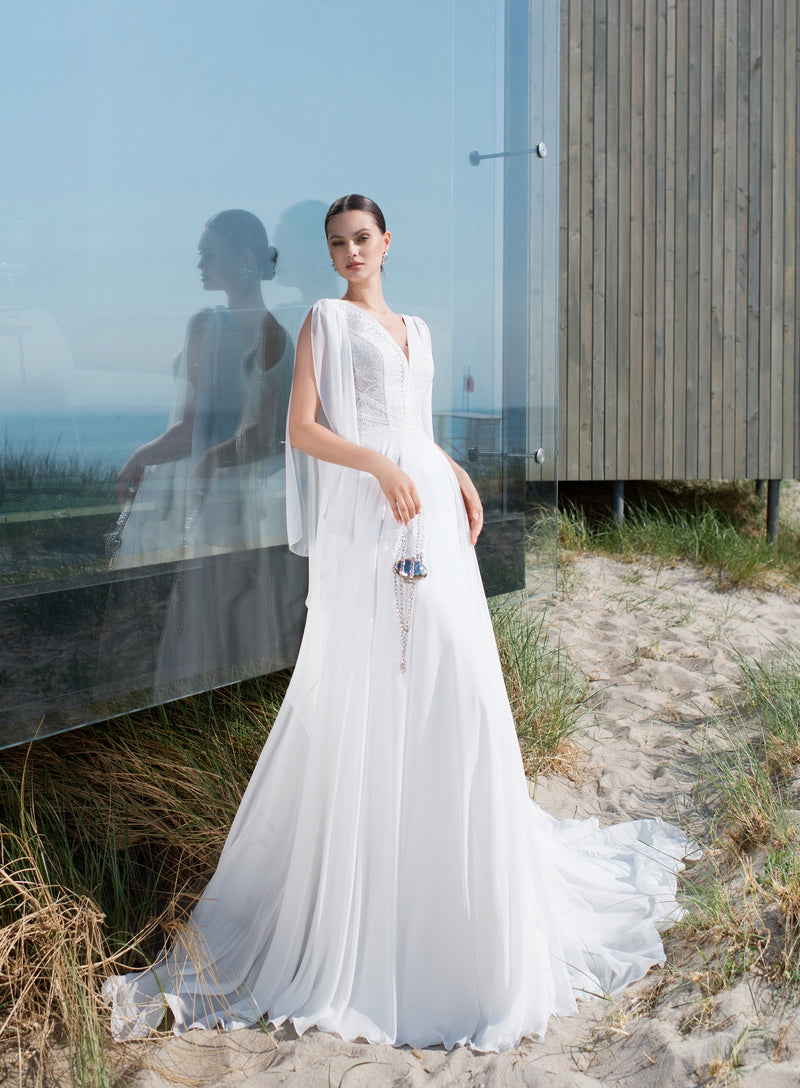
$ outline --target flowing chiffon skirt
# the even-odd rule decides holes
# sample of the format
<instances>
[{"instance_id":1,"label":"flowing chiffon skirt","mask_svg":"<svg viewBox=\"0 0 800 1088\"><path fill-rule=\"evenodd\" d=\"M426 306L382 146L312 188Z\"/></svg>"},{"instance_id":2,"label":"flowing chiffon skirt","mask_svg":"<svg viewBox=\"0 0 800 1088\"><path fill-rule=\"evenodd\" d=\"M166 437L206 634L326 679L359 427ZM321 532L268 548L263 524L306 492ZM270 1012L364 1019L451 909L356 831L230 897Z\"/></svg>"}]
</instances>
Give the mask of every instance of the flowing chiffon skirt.
<instances>
[{"instance_id":1,"label":"flowing chiffon skirt","mask_svg":"<svg viewBox=\"0 0 800 1088\"><path fill-rule=\"evenodd\" d=\"M308 623L291 685L234 821L219 864L185 932L153 970L107 979L104 988L117 1038L145 1035L171 1011L173 1029L290 1021L300 1033L312 1026L374 1043L468 1045L480 1050L500 1050L545 1031L549 1015L573 1012L577 996L612 992L639 978L664 956L659 931L679 916L675 879L688 844L682 833L656 819L599 828L596 820L556 822L531 802L459 488L445 456L423 435L383 430L363 436L362 442L391 456L414 478L422 501L425 561L430 573L416 588L406 670L400 670L400 628L392 568L399 531L372 476L351 472L323 512L311 561Z\"/></svg>"}]
</instances>

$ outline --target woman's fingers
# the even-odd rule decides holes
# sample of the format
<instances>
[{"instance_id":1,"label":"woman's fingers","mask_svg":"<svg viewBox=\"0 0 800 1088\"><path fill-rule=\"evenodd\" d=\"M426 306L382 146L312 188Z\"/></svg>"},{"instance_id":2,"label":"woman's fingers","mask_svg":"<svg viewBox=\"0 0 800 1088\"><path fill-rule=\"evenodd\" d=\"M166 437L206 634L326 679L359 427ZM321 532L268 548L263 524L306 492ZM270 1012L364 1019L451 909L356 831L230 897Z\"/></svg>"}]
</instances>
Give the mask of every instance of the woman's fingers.
<instances>
[{"instance_id":1,"label":"woman's fingers","mask_svg":"<svg viewBox=\"0 0 800 1088\"><path fill-rule=\"evenodd\" d=\"M390 498L390 505L396 520L405 524L412 520L421 510L421 503L416 489L412 483L408 490L404 490L397 494L393 502Z\"/></svg>"},{"instance_id":2,"label":"woman's fingers","mask_svg":"<svg viewBox=\"0 0 800 1088\"><path fill-rule=\"evenodd\" d=\"M140 485L143 474L143 469L133 466L126 465L119 474L116 486L116 496L121 506L134 498Z\"/></svg>"},{"instance_id":3,"label":"woman's fingers","mask_svg":"<svg viewBox=\"0 0 800 1088\"><path fill-rule=\"evenodd\" d=\"M412 479L392 461L387 458L383 463L376 475L393 516L400 523L407 524L421 511L421 504L417 490Z\"/></svg>"},{"instance_id":4,"label":"woman's fingers","mask_svg":"<svg viewBox=\"0 0 800 1088\"><path fill-rule=\"evenodd\" d=\"M469 516L470 526L470 539L473 546L475 545L483 527L484 519L482 506L479 505L478 508L470 512Z\"/></svg>"},{"instance_id":5,"label":"woman's fingers","mask_svg":"<svg viewBox=\"0 0 800 1088\"><path fill-rule=\"evenodd\" d=\"M477 490L469 479L461 488L470 529L470 542L474 546L483 527L483 508Z\"/></svg>"}]
</instances>

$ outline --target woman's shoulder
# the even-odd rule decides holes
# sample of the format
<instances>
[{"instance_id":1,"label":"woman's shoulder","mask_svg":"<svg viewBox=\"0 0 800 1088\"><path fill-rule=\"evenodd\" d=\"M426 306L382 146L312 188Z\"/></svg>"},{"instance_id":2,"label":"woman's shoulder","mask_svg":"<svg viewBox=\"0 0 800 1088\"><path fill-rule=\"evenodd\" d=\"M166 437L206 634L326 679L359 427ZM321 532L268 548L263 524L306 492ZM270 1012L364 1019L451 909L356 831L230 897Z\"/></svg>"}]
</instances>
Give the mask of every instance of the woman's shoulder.
<instances>
[{"instance_id":1,"label":"woman's shoulder","mask_svg":"<svg viewBox=\"0 0 800 1088\"><path fill-rule=\"evenodd\" d=\"M209 329L216 328L227 328L235 325L235 319L228 308L223 306L216 307L205 307L192 314L187 323L187 334L196 336Z\"/></svg>"}]
</instances>

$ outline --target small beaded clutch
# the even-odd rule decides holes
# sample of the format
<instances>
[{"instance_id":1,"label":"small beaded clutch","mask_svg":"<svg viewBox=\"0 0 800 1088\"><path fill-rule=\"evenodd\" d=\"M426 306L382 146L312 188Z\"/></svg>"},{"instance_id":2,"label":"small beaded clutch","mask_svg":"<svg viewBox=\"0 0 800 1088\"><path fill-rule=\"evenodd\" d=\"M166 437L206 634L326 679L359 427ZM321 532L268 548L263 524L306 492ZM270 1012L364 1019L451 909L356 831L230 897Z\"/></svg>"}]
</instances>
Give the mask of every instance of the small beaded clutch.
<instances>
[{"instance_id":1,"label":"small beaded clutch","mask_svg":"<svg viewBox=\"0 0 800 1088\"><path fill-rule=\"evenodd\" d=\"M428 571L420 557L415 556L413 557L404 557L397 560L394 564L394 569L395 573L405 580L410 581L421 579L428 576Z\"/></svg>"},{"instance_id":2,"label":"small beaded clutch","mask_svg":"<svg viewBox=\"0 0 800 1088\"><path fill-rule=\"evenodd\" d=\"M398 537L393 566L393 572L395 576L395 601L398 618L400 623L401 645L400 668L405 671L414 604L415 584L428 576L428 570L422 559L423 533L422 515L418 514L413 520L414 553L408 556L409 538L412 534L411 526L401 526Z\"/></svg>"}]
</instances>

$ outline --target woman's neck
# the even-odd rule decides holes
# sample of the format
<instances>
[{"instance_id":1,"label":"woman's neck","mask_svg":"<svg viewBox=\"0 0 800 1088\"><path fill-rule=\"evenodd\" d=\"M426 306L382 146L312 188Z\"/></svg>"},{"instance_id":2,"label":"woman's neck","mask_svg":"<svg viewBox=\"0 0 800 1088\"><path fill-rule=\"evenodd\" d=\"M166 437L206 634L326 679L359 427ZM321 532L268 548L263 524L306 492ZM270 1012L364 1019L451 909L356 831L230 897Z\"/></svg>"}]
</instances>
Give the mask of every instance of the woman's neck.
<instances>
[{"instance_id":1,"label":"woman's neck","mask_svg":"<svg viewBox=\"0 0 800 1088\"><path fill-rule=\"evenodd\" d=\"M379 313L386 313L390 311L383 296L382 285L379 279L377 283L373 282L355 285L349 284L343 296L345 300L369 310Z\"/></svg>"},{"instance_id":2,"label":"woman's neck","mask_svg":"<svg viewBox=\"0 0 800 1088\"><path fill-rule=\"evenodd\" d=\"M238 291L230 290L226 291L228 308L233 311L241 310L246 311L264 311L266 308L259 283L255 283L243 291Z\"/></svg>"},{"instance_id":3,"label":"woman's neck","mask_svg":"<svg viewBox=\"0 0 800 1088\"><path fill-rule=\"evenodd\" d=\"M263 316L267 311L259 285L255 289L240 293L227 292L228 302L228 308L247 338L254 344L261 332Z\"/></svg>"}]
</instances>

